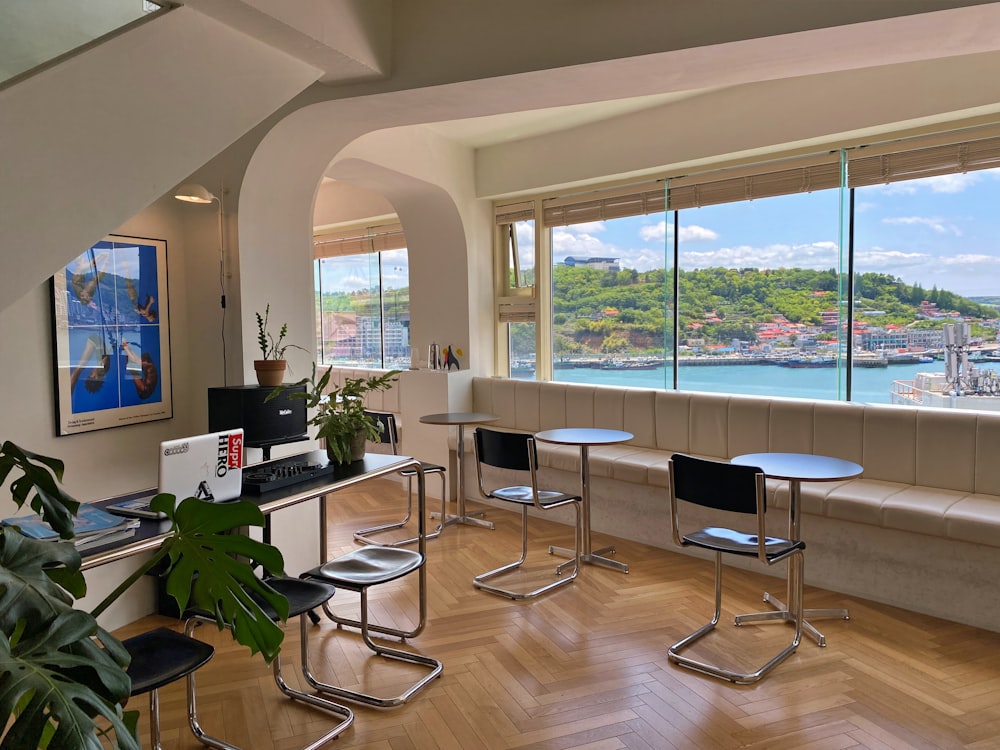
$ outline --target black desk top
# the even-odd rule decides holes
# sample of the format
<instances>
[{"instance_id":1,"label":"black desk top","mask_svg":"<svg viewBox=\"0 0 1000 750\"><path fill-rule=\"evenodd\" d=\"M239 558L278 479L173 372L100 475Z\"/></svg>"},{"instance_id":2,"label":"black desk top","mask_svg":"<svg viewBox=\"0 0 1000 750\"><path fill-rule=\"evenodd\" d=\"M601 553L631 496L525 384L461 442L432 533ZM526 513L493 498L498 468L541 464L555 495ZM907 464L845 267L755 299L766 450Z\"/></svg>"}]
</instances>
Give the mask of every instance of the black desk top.
<instances>
[{"instance_id":1,"label":"black desk top","mask_svg":"<svg viewBox=\"0 0 1000 750\"><path fill-rule=\"evenodd\" d=\"M321 477L260 494L251 494L244 492L238 500L257 504L265 515L336 491L366 480L394 473L409 465L419 463L410 457L386 454L368 453L363 460L338 466L333 476ZM134 536L104 545L100 545L81 551L84 570L157 548L167 536L170 528L168 520L141 519ZM155 495L155 488L140 491L97 501L93 504L102 508L116 502ZM325 451L313 451L301 455L310 463L324 463L328 460ZM264 466L268 461L254 466Z\"/></svg>"}]
</instances>

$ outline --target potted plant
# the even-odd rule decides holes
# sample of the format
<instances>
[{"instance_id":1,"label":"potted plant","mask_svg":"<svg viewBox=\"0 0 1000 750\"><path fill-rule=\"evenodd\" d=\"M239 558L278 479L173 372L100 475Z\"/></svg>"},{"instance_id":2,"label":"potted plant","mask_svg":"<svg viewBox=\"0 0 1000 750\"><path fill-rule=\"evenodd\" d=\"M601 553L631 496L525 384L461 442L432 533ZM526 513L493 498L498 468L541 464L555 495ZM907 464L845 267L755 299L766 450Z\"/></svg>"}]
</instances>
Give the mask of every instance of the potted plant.
<instances>
[{"instance_id":1,"label":"potted plant","mask_svg":"<svg viewBox=\"0 0 1000 750\"><path fill-rule=\"evenodd\" d=\"M306 351L303 347L284 342L287 335L287 323L282 323L276 339L268 329L269 323L269 303L262 317L259 312L255 312L258 331L257 339L262 358L253 361L258 383L263 386L279 386L283 381L287 363L284 357L287 348L296 348Z\"/></svg>"},{"instance_id":2,"label":"potted plant","mask_svg":"<svg viewBox=\"0 0 1000 750\"><path fill-rule=\"evenodd\" d=\"M364 458L366 439L379 440L380 425L367 414L364 399L367 393L388 390L396 380L400 370L391 370L382 375L354 378L346 378L341 386L328 389L332 368L327 368L317 380L317 365L313 363L311 376L294 384L307 386L305 392L290 392L287 397L305 399L307 408L313 411L307 423L318 428L316 437L324 439L328 456L334 463L347 463ZM279 387L267 397L269 401L284 389Z\"/></svg>"},{"instance_id":3,"label":"potted plant","mask_svg":"<svg viewBox=\"0 0 1000 750\"><path fill-rule=\"evenodd\" d=\"M287 601L253 574L256 563L273 575L282 573L283 560L278 549L230 531L247 524L264 526L263 514L253 503L212 504L188 497L175 506L173 495L157 495L150 507L166 514L171 524L170 535L150 558L90 613L72 607L87 592L79 552L73 544L73 518L80 504L62 489L63 462L31 453L7 440L0 448L0 485L11 477L10 492L19 509L26 503L66 541L40 541L23 536L15 527L0 526L0 716L0 748L65 748L85 750L102 747L99 735L114 748L138 750L137 727L138 712L122 708L129 696L128 655L118 640L98 625L96 618L135 581L157 566L165 566L166 590L176 599L181 612L192 606L216 613L219 628L231 625L235 639L272 662L280 649L284 632L262 609L250 592L274 606L282 619L287 618Z\"/></svg>"}]
</instances>

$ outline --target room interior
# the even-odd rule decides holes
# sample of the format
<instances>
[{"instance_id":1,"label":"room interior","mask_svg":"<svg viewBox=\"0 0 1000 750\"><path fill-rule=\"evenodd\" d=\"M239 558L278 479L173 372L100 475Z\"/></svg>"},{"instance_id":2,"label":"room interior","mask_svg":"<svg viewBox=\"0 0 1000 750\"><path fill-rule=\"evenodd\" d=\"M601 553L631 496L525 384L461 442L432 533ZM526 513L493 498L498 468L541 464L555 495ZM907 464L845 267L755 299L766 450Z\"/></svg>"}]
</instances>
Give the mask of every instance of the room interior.
<instances>
[{"instance_id":1,"label":"room interior","mask_svg":"<svg viewBox=\"0 0 1000 750\"><path fill-rule=\"evenodd\" d=\"M867 2L811 3L770 0L749 10L736 0L710 12L697 2L610 4L557 2L469 3L317 0L285 9L259 0L190 0L0 88L1 240L4 251L0 340L10 364L3 377L9 439L65 461L68 490L81 500L105 497L153 484L158 441L205 431L207 387L251 381L255 311L267 304L301 341L309 341L314 324L311 289L312 229L391 213L400 217L411 256L413 344L445 339L464 348L474 374L493 374L492 206L494 200L707 169L856 143L995 122L1000 104L996 69L1000 54L1000 3L915 0L886 7ZM168 420L68 437L54 435L49 277L82 250L112 232L168 240L174 416ZM153 589L147 585L107 613L107 624L116 628L152 611ZM173 201L173 188L184 181L201 183L225 201L204 207ZM91 598L99 599L132 563L120 562L91 577ZM294 374L307 374L312 356L298 351L290 358ZM275 535L277 545L303 520L294 516Z\"/></svg>"}]
</instances>

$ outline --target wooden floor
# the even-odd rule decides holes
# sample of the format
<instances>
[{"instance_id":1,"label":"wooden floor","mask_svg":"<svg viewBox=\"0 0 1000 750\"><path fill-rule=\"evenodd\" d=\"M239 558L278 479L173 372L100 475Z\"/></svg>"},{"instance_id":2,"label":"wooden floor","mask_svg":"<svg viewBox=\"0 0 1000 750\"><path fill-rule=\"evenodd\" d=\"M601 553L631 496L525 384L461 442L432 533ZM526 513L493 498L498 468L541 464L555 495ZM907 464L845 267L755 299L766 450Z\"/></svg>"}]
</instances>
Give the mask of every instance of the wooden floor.
<instances>
[{"instance_id":1,"label":"wooden floor","mask_svg":"<svg viewBox=\"0 0 1000 750\"><path fill-rule=\"evenodd\" d=\"M830 643L825 649L804 638L797 652L756 685L740 687L668 664L666 647L710 619L712 604L712 565L671 551L595 535L597 544L616 544L618 557L632 566L629 575L588 566L574 583L531 603L518 603L474 590L472 575L515 558L520 541L514 514L489 509L496 531L464 526L447 528L441 537L428 543L429 624L408 646L443 660L444 674L402 707L383 711L355 706L356 723L328 747L384 749L617 748L824 748L1000 748L1000 635L820 590L807 588L807 607L849 606L852 619L817 621ZM198 672L200 716L205 730L245 748L283 750L302 747L334 723L327 715L281 697L262 659L234 646L229 635L203 626L198 633L217 647L215 659ZM762 609L761 592L782 590L780 582L765 576L727 569L724 621L707 639L722 658L740 653L761 664L792 635L787 624L731 626L731 614ZM309 632L315 670L323 680L389 691L399 675L412 676L411 667L368 656L356 632L336 630L326 619ZM351 531L381 518L402 493L397 485L383 479L337 495L330 503L332 555L351 548ZM163 737L166 748L199 748L187 729L182 682L161 690ZM407 624L408 613L415 610L415 583L406 580L372 590L374 617ZM550 576L555 558L544 553L549 543L567 544L567 527L533 520L530 561ZM298 626L290 622L285 643L291 683L298 682ZM118 631L122 638L172 620L153 615ZM133 701L142 711L142 740L148 745L147 702L143 696ZM356 595L340 591L332 602L348 611L356 602Z\"/></svg>"}]
</instances>

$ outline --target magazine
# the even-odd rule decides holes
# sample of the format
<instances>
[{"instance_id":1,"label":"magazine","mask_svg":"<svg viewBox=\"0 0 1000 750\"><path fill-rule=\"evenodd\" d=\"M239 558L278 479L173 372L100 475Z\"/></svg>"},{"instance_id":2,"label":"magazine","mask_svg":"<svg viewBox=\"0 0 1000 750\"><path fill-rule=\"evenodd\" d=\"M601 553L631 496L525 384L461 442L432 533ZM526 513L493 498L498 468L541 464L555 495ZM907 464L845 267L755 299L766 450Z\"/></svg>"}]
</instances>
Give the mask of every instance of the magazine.
<instances>
[{"instance_id":1,"label":"magazine","mask_svg":"<svg viewBox=\"0 0 1000 750\"><path fill-rule=\"evenodd\" d=\"M133 535L138 525L138 521L113 515L93 505L81 504L74 520L75 535L73 542L79 548L89 547L110 542ZM23 535L38 540L55 541L60 538L57 532L37 515L31 515L2 519L2 525L15 528Z\"/></svg>"}]
</instances>

